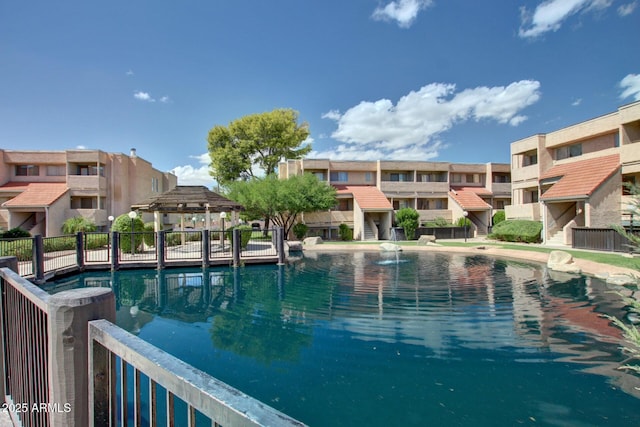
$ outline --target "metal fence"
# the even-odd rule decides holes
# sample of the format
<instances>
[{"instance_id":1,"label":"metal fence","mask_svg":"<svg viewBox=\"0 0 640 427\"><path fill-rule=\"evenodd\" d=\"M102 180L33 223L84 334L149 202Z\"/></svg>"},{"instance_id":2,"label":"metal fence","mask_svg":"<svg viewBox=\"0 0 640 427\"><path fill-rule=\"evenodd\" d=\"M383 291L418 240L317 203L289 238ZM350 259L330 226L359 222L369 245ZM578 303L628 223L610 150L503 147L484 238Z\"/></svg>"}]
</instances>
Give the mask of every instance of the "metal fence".
<instances>
[{"instance_id":1,"label":"metal fence","mask_svg":"<svg viewBox=\"0 0 640 427\"><path fill-rule=\"evenodd\" d=\"M243 257L260 257L277 256L277 229L268 229L261 231L245 230L241 231L242 244L241 255ZM246 240L246 245L244 244Z\"/></svg>"},{"instance_id":2,"label":"metal fence","mask_svg":"<svg viewBox=\"0 0 640 427\"><path fill-rule=\"evenodd\" d=\"M621 252L631 252L632 248L628 239L617 231L610 228L593 228L581 227L579 228L572 228L572 247L578 249L585 249L602 251Z\"/></svg>"},{"instance_id":3,"label":"metal fence","mask_svg":"<svg viewBox=\"0 0 640 427\"><path fill-rule=\"evenodd\" d=\"M8 268L1 268L0 275L1 301L0 305L4 354L4 370L2 396L7 408L18 409L11 414L15 421L18 414L23 426L49 426L47 411L33 411L34 405L38 408L49 401L48 391L49 387L48 331L49 327L47 309L48 294L20 277Z\"/></svg>"},{"instance_id":4,"label":"metal fence","mask_svg":"<svg viewBox=\"0 0 640 427\"><path fill-rule=\"evenodd\" d=\"M119 263L126 263L153 262L158 260L156 247L157 237L157 233L151 232L124 232L119 233L118 258Z\"/></svg>"},{"instance_id":5,"label":"metal fence","mask_svg":"<svg viewBox=\"0 0 640 427\"><path fill-rule=\"evenodd\" d=\"M18 268L21 276L26 276L34 274L34 260L33 256L34 250L34 238L30 237L28 238L4 239L0 239L0 256L15 256L18 261Z\"/></svg>"},{"instance_id":6,"label":"metal fence","mask_svg":"<svg viewBox=\"0 0 640 427\"><path fill-rule=\"evenodd\" d=\"M168 425L193 425L204 416L209 419L209 426L302 426L305 425L177 359L111 323L115 318L115 298L112 289L92 287L65 291L50 295L17 274L17 259L0 259L0 332L3 345L0 346L0 400L8 411L15 425L43 427L70 425L106 426L135 424L156 425L162 420ZM180 402L188 408L183 417L177 409ZM142 414L143 403L150 408L148 413Z\"/></svg>"},{"instance_id":7,"label":"metal fence","mask_svg":"<svg viewBox=\"0 0 640 427\"><path fill-rule=\"evenodd\" d=\"M110 233L102 232L88 232L83 234L84 262L88 264L93 263L109 263L111 259L111 240Z\"/></svg>"},{"instance_id":8,"label":"metal fence","mask_svg":"<svg viewBox=\"0 0 640 427\"><path fill-rule=\"evenodd\" d=\"M199 231L184 231L182 232L170 232L165 235L165 248L164 252L165 256L165 260L199 260L203 258L203 252L202 241L203 233Z\"/></svg>"},{"instance_id":9,"label":"metal fence","mask_svg":"<svg viewBox=\"0 0 640 427\"><path fill-rule=\"evenodd\" d=\"M42 241L44 257L44 262L47 270L59 270L77 265L77 255L78 243L77 236L71 236L44 237ZM39 240L36 240L36 244L38 244Z\"/></svg>"},{"instance_id":10,"label":"metal fence","mask_svg":"<svg viewBox=\"0 0 640 427\"><path fill-rule=\"evenodd\" d=\"M93 409L90 419L97 425L126 425L129 420L135 425L158 425L161 419L168 425L181 425L196 426L196 420L207 419L207 424L215 426L303 426L304 424L278 411L189 365L105 320L96 320L89 323L89 341L91 358L89 377L94 379L90 396L89 407ZM186 403L186 411L181 416L176 409L177 400ZM117 387L120 391L120 400L115 394ZM129 375L133 377L131 382L126 379ZM110 404L99 404L101 400ZM143 413L144 405L149 408ZM117 379L116 370L120 375Z\"/></svg>"}]
</instances>

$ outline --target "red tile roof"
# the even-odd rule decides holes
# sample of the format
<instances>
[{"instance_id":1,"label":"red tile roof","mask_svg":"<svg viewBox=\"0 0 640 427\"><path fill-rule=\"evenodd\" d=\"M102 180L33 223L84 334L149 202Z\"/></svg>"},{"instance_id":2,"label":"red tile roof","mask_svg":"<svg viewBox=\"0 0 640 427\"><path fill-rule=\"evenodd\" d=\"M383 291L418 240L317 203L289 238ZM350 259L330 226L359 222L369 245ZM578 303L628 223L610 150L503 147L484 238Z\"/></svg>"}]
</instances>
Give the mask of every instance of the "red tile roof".
<instances>
[{"instance_id":1,"label":"red tile roof","mask_svg":"<svg viewBox=\"0 0 640 427\"><path fill-rule=\"evenodd\" d=\"M582 198L590 196L592 193L618 170L620 166L620 161L618 153L613 155L562 164L553 167L540 176L540 182L546 179L559 178L541 197L542 200L564 199L571 198Z\"/></svg>"},{"instance_id":2,"label":"red tile roof","mask_svg":"<svg viewBox=\"0 0 640 427\"><path fill-rule=\"evenodd\" d=\"M336 186L337 194L351 194L361 209L368 210L393 210L393 207L387 198L377 187L371 186L350 186Z\"/></svg>"},{"instance_id":3,"label":"red tile roof","mask_svg":"<svg viewBox=\"0 0 640 427\"><path fill-rule=\"evenodd\" d=\"M67 187L65 183L28 183L23 192L10 200L2 204L3 207L39 207L50 206L58 199L68 191ZM8 183L1 187L0 190L5 190L9 189L14 190L20 186L13 183Z\"/></svg>"},{"instance_id":4,"label":"red tile roof","mask_svg":"<svg viewBox=\"0 0 640 427\"><path fill-rule=\"evenodd\" d=\"M486 202L474 192L465 190L461 191L455 190L451 190L449 194L457 203L460 207L466 210L487 210L491 209L491 205Z\"/></svg>"}]
</instances>

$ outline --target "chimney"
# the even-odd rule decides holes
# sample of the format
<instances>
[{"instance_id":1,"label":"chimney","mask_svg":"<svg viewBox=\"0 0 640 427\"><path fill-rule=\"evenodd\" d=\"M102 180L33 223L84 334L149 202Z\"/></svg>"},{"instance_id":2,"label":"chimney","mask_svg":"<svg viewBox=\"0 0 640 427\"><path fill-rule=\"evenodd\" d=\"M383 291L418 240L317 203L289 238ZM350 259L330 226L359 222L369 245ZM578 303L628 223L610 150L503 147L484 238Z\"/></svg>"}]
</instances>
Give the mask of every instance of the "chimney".
<instances>
[{"instance_id":1,"label":"chimney","mask_svg":"<svg viewBox=\"0 0 640 427\"><path fill-rule=\"evenodd\" d=\"M130 157L134 158L137 157L136 150L136 148L131 148L130 151Z\"/></svg>"}]
</instances>

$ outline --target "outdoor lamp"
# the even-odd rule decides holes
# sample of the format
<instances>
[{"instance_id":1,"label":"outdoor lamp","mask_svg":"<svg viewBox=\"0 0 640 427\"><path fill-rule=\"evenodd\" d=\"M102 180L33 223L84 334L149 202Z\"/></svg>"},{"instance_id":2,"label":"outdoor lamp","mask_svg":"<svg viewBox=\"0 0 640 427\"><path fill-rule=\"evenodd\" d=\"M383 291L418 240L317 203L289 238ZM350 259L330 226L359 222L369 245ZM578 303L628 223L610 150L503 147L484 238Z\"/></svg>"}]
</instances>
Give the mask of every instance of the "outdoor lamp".
<instances>
[{"instance_id":1,"label":"outdoor lamp","mask_svg":"<svg viewBox=\"0 0 640 427\"><path fill-rule=\"evenodd\" d=\"M132 256L134 253L134 221L137 216L136 212L132 210L128 214L128 215L131 220L131 234L130 232L131 238L131 252Z\"/></svg>"},{"instance_id":2,"label":"outdoor lamp","mask_svg":"<svg viewBox=\"0 0 640 427\"><path fill-rule=\"evenodd\" d=\"M465 209L465 211L463 211L464 222L464 226L465 244L467 241L467 221L468 213Z\"/></svg>"},{"instance_id":3,"label":"outdoor lamp","mask_svg":"<svg viewBox=\"0 0 640 427\"><path fill-rule=\"evenodd\" d=\"M225 220L227 215L226 212L220 212L220 218L222 225L222 241L223 251L224 249L224 243L225 235L224 237L225 229Z\"/></svg>"},{"instance_id":4,"label":"outdoor lamp","mask_svg":"<svg viewBox=\"0 0 640 427\"><path fill-rule=\"evenodd\" d=\"M113 215L109 215L107 219L108 219L109 223L109 230L108 230L110 233L112 226L112 224L114 220L114 216Z\"/></svg>"}]
</instances>

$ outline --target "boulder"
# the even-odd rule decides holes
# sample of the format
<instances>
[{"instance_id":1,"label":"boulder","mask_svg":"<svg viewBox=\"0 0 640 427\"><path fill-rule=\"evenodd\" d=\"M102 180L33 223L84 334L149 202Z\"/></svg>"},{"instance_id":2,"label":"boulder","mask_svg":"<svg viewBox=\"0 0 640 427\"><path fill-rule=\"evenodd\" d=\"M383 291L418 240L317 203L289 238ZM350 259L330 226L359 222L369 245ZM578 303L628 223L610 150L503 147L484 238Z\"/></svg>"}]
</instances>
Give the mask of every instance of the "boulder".
<instances>
[{"instance_id":1,"label":"boulder","mask_svg":"<svg viewBox=\"0 0 640 427\"><path fill-rule=\"evenodd\" d=\"M435 243L436 241L436 237L432 235L421 235L418 240L417 243L417 245L427 245L430 243Z\"/></svg>"},{"instance_id":2,"label":"boulder","mask_svg":"<svg viewBox=\"0 0 640 427\"><path fill-rule=\"evenodd\" d=\"M316 245L324 243L323 242L322 238L318 236L314 237L308 237L304 239L303 244L304 245L311 246Z\"/></svg>"},{"instance_id":3,"label":"boulder","mask_svg":"<svg viewBox=\"0 0 640 427\"><path fill-rule=\"evenodd\" d=\"M631 275L621 274L611 274L606 277L606 283L611 285L624 286L629 286L637 284L637 279Z\"/></svg>"},{"instance_id":4,"label":"boulder","mask_svg":"<svg viewBox=\"0 0 640 427\"><path fill-rule=\"evenodd\" d=\"M581 268L574 263L572 255L566 252L562 251L552 251L549 255L547 266L550 270L567 273L577 274L581 274Z\"/></svg>"},{"instance_id":5,"label":"boulder","mask_svg":"<svg viewBox=\"0 0 640 427\"><path fill-rule=\"evenodd\" d=\"M383 243L381 244L380 245L380 250L386 252L395 252L402 251L402 248L398 245L391 243Z\"/></svg>"}]
</instances>

